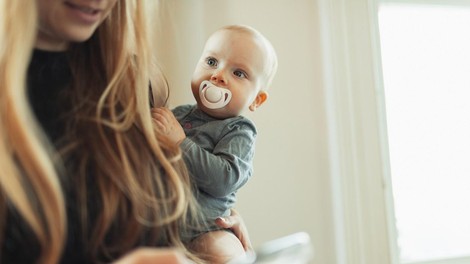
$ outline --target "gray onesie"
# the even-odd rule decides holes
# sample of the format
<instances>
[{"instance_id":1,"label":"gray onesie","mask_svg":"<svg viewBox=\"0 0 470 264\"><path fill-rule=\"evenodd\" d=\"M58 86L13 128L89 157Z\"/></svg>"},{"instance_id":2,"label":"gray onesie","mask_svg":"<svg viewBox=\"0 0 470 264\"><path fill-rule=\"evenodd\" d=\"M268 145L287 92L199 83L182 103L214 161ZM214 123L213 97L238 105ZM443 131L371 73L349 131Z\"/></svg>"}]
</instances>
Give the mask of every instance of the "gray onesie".
<instances>
[{"instance_id":1,"label":"gray onesie","mask_svg":"<svg viewBox=\"0 0 470 264\"><path fill-rule=\"evenodd\" d=\"M228 215L236 200L236 191L246 183L253 173L252 161L254 156L255 139L257 132L253 122L242 116L224 119L216 119L206 114L195 105L183 105L172 110L187 136L180 146L184 154L184 158L192 179L198 189L196 196L204 215L208 230L198 230L194 236L207 231L220 229L215 226L214 221L217 217Z\"/></svg>"}]
</instances>

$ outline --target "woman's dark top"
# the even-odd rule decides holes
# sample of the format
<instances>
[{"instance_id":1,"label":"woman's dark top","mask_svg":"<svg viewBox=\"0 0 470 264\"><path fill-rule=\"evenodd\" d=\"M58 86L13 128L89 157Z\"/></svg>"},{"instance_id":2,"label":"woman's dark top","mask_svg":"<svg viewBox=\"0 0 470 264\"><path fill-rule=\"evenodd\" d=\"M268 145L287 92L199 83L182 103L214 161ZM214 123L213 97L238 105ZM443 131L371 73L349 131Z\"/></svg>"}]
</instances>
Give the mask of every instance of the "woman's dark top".
<instances>
[{"instance_id":1,"label":"woman's dark top","mask_svg":"<svg viewBox=\"0 0 470 264\"><path fill-rule=\"evenodd\" d=\"M70 109L62 96L64 91L68 89L71 79L71 75L66 52L51 52L35 50L32 57L28 70L27 83L27 94L34 113L49 140L53 143L58 140L65 130L64 114ZM35 263L40 251L40 246L32 231L18 215L15 211L10 208L8 214L5 230L5 237L2 247L1 263L13 263L17 264L26 263ZM77 211L70 207L70 201L71 197L66 197L67 211L67 228L68 226L66 245L63 252L62 263L88 263L84 258L83 249L78 239L79 235L77 219Z\"/></svg>"},{"instance_id":2,"label":"woman's dark top","mask_svg":"<svg viewBox=\"0 0 470 264\"><path fill-rule=\"evenodd\" d=\"M28 70L27 83L27 95L33 111L41 127L52 144L57 146L65 132L67 115L71 110L67 94L70 94L70 85L73 79L68 60L68 54L64 52L53 52L34 50ZM40 252L40 246L31 229L12 208L9 208L5 230L5 238L3 242L0 259L0 263L17 264L28 263L35 263ZM73 175L73 169L66 170L61 178L63 182L67 216L67 235L66 242L60 262L69 264L78 263L91 263L88 255L85 251L85 247L82 238L81 226L79 222L80 217L76 205L75 193L70 179ZM93 224L99 209L94 201L98 193L92 182L88 188L88 226ZM148 245L145 235L137 244L141 245ZM151 107L154 102L150 102Z\"/></svg>"},{"instance_id":3,"label":"woman's dark top","mask_svg":"<svg viewBox=\"0 0 470 264\"><path fill-rule=\"evenodd\" d=\"M52 52L35 50L28 70L28 94L32 109L44 131L51 141L55 142L64 131L64 114L69 109L65 103L65 100L60 96L68 86L71 80L71 74L67 60L67 56L65 52Z\"/></svg>"}]
</instances>

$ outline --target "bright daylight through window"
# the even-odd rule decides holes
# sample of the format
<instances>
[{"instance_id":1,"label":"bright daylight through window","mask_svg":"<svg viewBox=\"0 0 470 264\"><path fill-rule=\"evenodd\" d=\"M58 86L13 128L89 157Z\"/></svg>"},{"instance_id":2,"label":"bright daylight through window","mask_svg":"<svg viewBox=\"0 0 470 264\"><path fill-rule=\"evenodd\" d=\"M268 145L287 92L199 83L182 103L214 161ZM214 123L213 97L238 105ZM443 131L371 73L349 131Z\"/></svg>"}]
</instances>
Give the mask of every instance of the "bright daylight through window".
<instances>
[{"instance_id":1,"label":"bright daylight through window","mask_svg":"<svg viewBox=\"0 0 470 264\"><path fill-rule=\"evenodd\" d=\"M398 244L401 263L470 256L470 7L399 4L383 3L379 10L379 21L389 144L392 183Z\"/></svg>"}]
</instances>

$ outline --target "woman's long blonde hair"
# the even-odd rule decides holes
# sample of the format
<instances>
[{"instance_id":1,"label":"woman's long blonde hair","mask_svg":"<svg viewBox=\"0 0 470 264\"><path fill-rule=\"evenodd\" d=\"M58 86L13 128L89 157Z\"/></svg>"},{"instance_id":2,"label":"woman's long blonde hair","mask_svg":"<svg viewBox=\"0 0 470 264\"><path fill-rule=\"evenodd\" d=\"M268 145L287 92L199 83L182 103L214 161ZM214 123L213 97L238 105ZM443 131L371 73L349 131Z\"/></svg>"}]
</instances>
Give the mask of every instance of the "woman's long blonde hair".
<instances>
[{"instance_id":1,"label":"woman's long blonde hair","mask_svg":"<svg viewBox=\"0 0 470 264\"><path fill-rule=\"evenodd\" d=\"M1 105L0 182L1 186L0 205L3 212L7 211L6 205L10 202L31 227L42 246L40 262L55 263L59 257L64 243L65 227L64 199L76 214L68 217L78 217L83 246L89 259L94 262L109 261L118 257L139 245L165 245L183 247L179 235L188 210L196 207L190 188L190 183L179 148L169 143L155 128L150 115L150 101L149 85L154 89L160 88L162 75L153 67L143 1L118 0L110 15L88 41L81 43L73 44L68 51L72 73L72 84L65 97L72 107L67 115L66 133L54 144L62 162L57 167L63 167L63 171L54 169L53 163L44 140L36 134L38 130L25 96L25 77L34 36L36 11L30 0L0 0L4 14L1 27L1 86L0 95ZM67 196L63 196L59 182ZM6 219L2 213L0 219ZM26 42L24 36L30 37Z\"/></svg>"},{"instance_id":2,"label":"woman's long blonde hair","mask_svg":"<svg viewBox=\"0 0 470 264\"><path fill-rule=\"evenodd\" d=\"M41 253L38 262L43 263L54 263L58 261L63 245L65 234L65 208L60 184L49 154L43 142L40 129L34 119L26 97L26 74L35 37L37 12L34 0L0 0L1 17L0 22L0 211L0 241L4 242L5 226L8 215L13 210L19 214L35 234L38 241L41 246Z\"/></svg>"}]
</instances>

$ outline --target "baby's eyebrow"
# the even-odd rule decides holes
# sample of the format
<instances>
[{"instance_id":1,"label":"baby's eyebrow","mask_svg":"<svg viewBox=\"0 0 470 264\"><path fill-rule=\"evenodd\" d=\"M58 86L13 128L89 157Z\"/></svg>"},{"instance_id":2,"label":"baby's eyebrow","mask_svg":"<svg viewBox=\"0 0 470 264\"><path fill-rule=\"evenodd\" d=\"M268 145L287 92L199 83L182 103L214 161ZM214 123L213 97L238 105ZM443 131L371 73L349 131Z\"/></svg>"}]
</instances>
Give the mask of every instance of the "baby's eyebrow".
<instances>
[{"instance_id":1,"label":"baby's eyebrow","mask_svg":"<svg viewBox=\"0 0 470 264\"><path fill-rule=\"evenodd\" d=\"M207 50L204 52L205 56L218 56L218 53L216 51L212 50Z\"/></svg>"}]
</instances>

